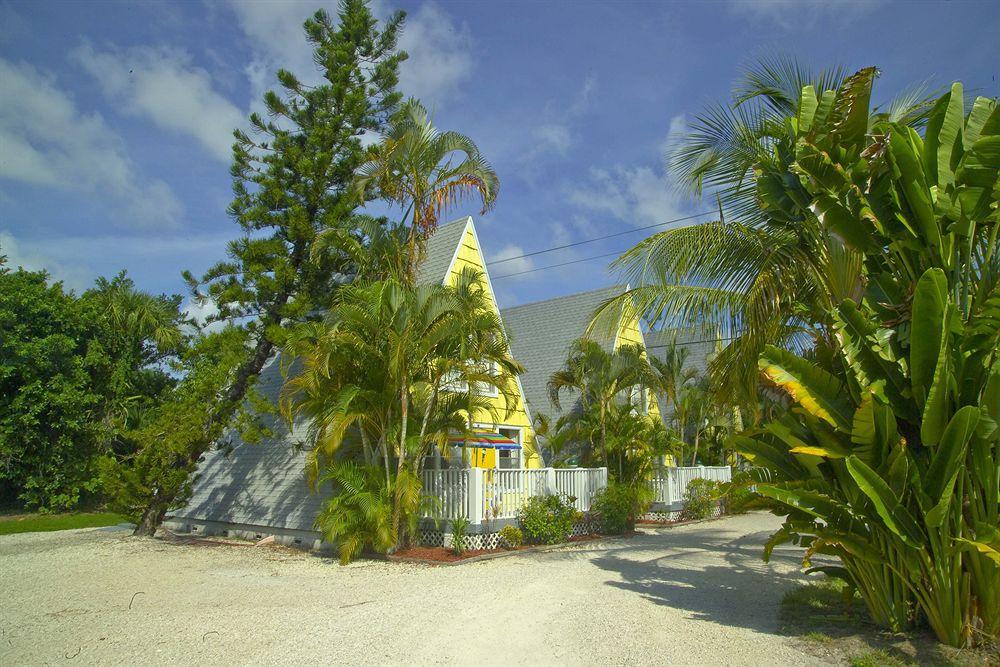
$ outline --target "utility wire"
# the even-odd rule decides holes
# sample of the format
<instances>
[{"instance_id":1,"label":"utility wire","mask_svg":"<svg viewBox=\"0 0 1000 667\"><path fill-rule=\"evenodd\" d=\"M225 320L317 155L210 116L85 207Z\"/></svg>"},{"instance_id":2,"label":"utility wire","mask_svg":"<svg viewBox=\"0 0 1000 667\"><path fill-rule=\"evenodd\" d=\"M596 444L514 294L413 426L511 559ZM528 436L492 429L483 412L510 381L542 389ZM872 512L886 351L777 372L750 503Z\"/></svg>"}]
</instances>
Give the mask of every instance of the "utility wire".
<instances>
[{"instance_id":1,"label":"utility wire","mask_svg":"<svg viewBox=\"0 0 1000 667\"><path fill-rule=\"evenodd\" d=\"M651 345L647 345L646 349L664 348L669 347L672 345L677 346L698 344L705 343L727 341L735 340L739 336L731 336L727 337L723 337L693 341L677 342L671 344Z\"/></svg>"},{"instance_id":2,"label":"utility wire","mask_svg":"<svg viewBox=\"0 0 1000 667\"><path fill-rule=\"evenodd\" d=\"M558 246L543 249L515 256L487 262L487 265L495 265L515 260L534 256L581 245L650 229L660 227L678 222L689 220L714 213L716 211L707 211L701 213L695 214L641 227L634 228L598 237L591 238Z\"/></svg>"},{"instance_id":3,"label":"utility wire","mask_svg":"<svg viewBox=\"0 0 1000 667\"><path fill-rule=\"evenodd\" d=\"M497 280L525 274L544 270L566 266L582 262L590 261L619 255L622 251L618 251L590 257L578 259L556 264L544 266L517 272L492 277L492 280Z\"/></svg>"}]
</instances>

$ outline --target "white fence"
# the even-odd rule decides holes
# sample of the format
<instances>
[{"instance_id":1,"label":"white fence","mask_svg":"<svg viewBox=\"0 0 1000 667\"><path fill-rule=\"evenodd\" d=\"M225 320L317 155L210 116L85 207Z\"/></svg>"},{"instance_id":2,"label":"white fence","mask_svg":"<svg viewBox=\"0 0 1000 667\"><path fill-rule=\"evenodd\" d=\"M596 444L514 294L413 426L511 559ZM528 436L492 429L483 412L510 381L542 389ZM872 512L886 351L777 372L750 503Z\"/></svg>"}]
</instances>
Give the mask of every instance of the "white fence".
<instances>
[{"instance_id":1,"label":"white fence","mask_svg":"<svg viewBox=\"0 0 1000 667\"><path fill-rule=\"evenodd\" d=\"M578 511L588 511L594 494L607 485L607 468L571 469L494 469L469 468L445 470L424 470L423 475L424 492L438 500L426 515L448 521L464 516L474 525L487 520L515 518L521 507L533 496L556 494L569 496Z\"/></svg>"},{"instance_id":2,"label":"white fence","mask_svg":"<svg viewBox=\"0 0 1000 667\"><path fill-rule=\"evenodd\" d=\"M485 521L516 518L521 507L533 496L556 494L571 497L576 510L588 512L594 494L608 485L608 468L522 469L495 469L467 468L465 469L427 470L423 472L424 493L437 499L426 515L446 521L466 516L472 525L480 525ZM693 479L707 479L722 482L731 482L731 468L727 466L659 467L648 482L654 493L654 506L678 508L688 484Z\"/></svg>"},{"instance_id":3,"label":"white fence","mask_svg":"<svg viewBox=\"0 0 1000 667\"><path fill-rule=\"evenodd\" d=\"M681 503L688 484L695 479L706 479L721 482L731 482L731 468L727 466L693 466L691 467L670 467L658 468L648 483L654 492L654 506L675 506Z\"/></svg>"}]
</instances>

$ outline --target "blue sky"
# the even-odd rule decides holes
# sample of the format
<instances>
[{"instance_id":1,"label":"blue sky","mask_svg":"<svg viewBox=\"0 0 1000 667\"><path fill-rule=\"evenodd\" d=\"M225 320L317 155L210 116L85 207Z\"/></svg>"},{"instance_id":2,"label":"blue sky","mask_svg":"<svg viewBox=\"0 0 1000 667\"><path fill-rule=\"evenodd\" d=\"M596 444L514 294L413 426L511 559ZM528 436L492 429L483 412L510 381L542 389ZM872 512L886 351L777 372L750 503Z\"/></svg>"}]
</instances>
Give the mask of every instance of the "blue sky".
<instances>
[{"instance_id":1,"label":"blue sky","mask_svg":"<svg viewBox=\"0 0 1000 667\"><path fill-rule=\"evenodd\" d=\"M936 87L958 79L982 95L998 95L1000 2L770 1L687 3L608 3L396 2L381 0L373 6L380 16L400 7L410 14L402 45L412 55L402 74L401 89L434 109L437 126L470 134L498 170L502 184L496 209L476 221L488 256L495 259L663 221L712 208L679 195L663 165L664 147L706 103L725 99L742 67L755 57L779 51L819 67L879 65L883 72L876 93L884 99L922 80ZM185 293L179 272L189 268L197 274L224 255L225 244L238 230L224 213L229 200L228 151L233 126L242 125L280 66L301 74L312 67L300 23L323 2L191 2L0 2L0 250L15 264L46 269L75 289L124 268L149 291ZM642 236L638 234L493 266L491 271L502 307L610 284L605 259L504 279L502 275L621 250ZM453 215L479 212L471 205Z\"/></svg>"}]
</instances>

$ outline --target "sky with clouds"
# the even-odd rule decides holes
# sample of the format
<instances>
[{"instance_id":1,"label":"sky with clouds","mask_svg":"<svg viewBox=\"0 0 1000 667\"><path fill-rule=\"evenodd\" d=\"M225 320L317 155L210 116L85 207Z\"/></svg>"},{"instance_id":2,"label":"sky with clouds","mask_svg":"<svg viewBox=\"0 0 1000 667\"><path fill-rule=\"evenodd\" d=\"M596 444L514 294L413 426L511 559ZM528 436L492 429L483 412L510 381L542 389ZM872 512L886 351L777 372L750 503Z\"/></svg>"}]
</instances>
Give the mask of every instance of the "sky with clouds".
<instances>
[{"instance_id":1,"label":"sky with clouds","mask_svg":"<svg viewBox=\"0 0 1000 667\"><path fill-rule=\"evenodd\" d=\"M471 204L453 215L474 214L489 260L501 260L539 249L632 229L712 209L678 193L662 163L665 147L707 103L724 100L743 66L762 55L784 52L814 66L881 67L877 96L884 100L920 81L937 87L958 79L981 95L998 95L1000 2L895 3L877 0L752 0L693 3L531 3L380 0L372 6L381 17L398 8L409 13L400 46L411 54L402 71L401 90L425 101L439 127L469 133L496 167L502 182L497 208L482 218ZM184 293L181 270L201 272L220 258L237 228L224 214L230 196L228 168L232 128L242 126L281 66L306 79L315 73L300 25L324 1L34 2L0 2L0 251L15 265L45 269L74 289L86 288L96 277L127 269L141 287L154 292ZM502 307L611 284L607 258L513 276L506 275L623 250L642 236L639 232L562 251L494 264L490 272Z\"/></svg>"}]
</instances>

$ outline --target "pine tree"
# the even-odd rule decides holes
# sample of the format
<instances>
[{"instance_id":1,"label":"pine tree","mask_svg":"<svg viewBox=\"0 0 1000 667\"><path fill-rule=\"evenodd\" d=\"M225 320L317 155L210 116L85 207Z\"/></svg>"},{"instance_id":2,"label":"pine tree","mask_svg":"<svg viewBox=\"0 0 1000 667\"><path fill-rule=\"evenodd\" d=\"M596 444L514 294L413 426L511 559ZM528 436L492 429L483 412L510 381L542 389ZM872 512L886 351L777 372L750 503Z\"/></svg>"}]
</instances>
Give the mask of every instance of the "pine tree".
<instances>
[{"instance_id":1,"label":"pine tree","mask_svg":"<svg viewBox=\"0 0 1000 667\"><path fill-rule=\"evenodd\" d=\"M282 343L286 325L302 320L326 305L337 285L352 272L350 256L333 245L322 245L323 253L311 252L315 238L326 229L354 230L354 212L359 200L350 187L356 169L366 160L361 138L367 132L380 133L399 104L398 66L407 56L395 47L404 14L398 11L380 29L365 0L343 0L336 22L322 9L303 24L323 79L316 85L306 85L285 69L276 73L283 95L270 91L263 97L268 116L250 115L251 132L234 131L232 175L234 198L228 210L243 234L229 244L228 256L198 280L187 271L184 276L199 299L211 299L220 310L213 319L241 326L246 331L247 356L228 377L214 408L201 418L209 420L201 438L176 455L176 467L192 472L200 458L238 415L261 370ZM135 533L151 535L177 498L172 490L151 485L149 502Z\"/></svg>"}]
</instances>

